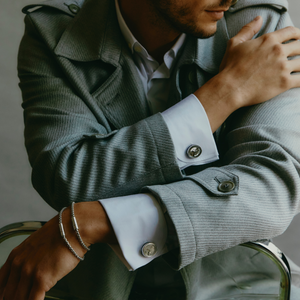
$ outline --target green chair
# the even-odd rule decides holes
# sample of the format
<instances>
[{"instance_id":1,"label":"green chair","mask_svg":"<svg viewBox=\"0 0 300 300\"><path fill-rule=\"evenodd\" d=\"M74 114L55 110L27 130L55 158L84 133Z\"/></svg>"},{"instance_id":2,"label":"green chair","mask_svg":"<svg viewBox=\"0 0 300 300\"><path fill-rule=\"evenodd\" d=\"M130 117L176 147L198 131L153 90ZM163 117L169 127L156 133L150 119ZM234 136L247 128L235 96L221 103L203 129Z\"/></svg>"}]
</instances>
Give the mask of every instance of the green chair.
<instances>
[{"instance_id":1,"label":"green chair","mask_svg":"<svg viewBox=\"0 0 300 300\"><path fill-rule=\"evenodd\" d=\"M234 296L230 296L216 299L213 300L272 300L290 300L291 280L290 267L285 256L274 244L269 241L259 241L255 242L248 242L239 246L251 248L263 254L276 265L280 274L280 282L278 282L278 294L269 295L261 294L246 294ZM42 227L46 222L28 221L26 222L14 223L6 226L0 229L0 267L3 265L12 249L18 245L32 233ZM73 297L60 290L53 288L47 294L45 299L62 300L71 300Z\"/></svg>"}]
</instances>

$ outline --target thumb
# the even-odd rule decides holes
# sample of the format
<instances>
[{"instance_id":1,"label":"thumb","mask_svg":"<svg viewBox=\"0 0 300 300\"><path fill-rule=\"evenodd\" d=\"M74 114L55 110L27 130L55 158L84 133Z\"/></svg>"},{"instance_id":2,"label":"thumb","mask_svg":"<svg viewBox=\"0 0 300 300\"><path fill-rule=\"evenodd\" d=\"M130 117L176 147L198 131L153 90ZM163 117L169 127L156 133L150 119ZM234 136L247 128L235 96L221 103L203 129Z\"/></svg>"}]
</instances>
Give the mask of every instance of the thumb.
<instances>
[{"instance_id":1,"label":"thumb","mask_svg":"<svg viewBox=\"0 0 300 300\"><path fill-rule=\"evenodd\" d=\"M233 41L234 46L241 43L245 42L252 39L257 32L261 29L263 22L263 20L261 16L257 16L254 20L247 24L243 26L243 27L236 36L232 39Z\"/></svg>"}]
</instances>

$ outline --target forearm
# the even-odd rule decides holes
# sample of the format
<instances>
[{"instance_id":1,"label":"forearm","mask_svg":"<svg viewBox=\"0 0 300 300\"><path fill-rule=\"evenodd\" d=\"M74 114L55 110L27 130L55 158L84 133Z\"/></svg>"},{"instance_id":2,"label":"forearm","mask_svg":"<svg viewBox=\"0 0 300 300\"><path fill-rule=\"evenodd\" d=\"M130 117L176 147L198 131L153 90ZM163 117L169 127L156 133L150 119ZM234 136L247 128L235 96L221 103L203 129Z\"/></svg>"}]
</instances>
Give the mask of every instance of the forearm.
<instances>
[{"instance_id":1,"label":"forearm","mask_svg":"<svg viewBox=\"0 0 300 300\"><path fill-rule=\"evenodd\" d=\"M74 211L81 237L84 242L88 247L93 244L98 243L106 243L113 244L117 243L117 241L112 227L108 217L105 211L100 203L97 201L95 202L82 202L74 204ZM73 228L72 229L71 212L71 206L64 210L63 217L63 221L66 235L72 239L71 244L76 246L78 250L81 249L81 252L85 250L82 247L79 243Z\"/></svg>"},{"instance_id":2,"label":"forearm","mask_svg":"<svg viewBox=\"0 0 300 300\"><path fill-rule=\"evenodd\" d=\"M206 83L199 89L194 93L201 103L205 110L210 123L211 129L214 133L224 122L231 114L239 108L237 103L238 93L236 90L235 81L231 77L231 73L221 72Z\"/></svg>"},{"instance_id":3,"label":"forearm","mask_svg":"<svg viewBox=\"0 0 300 300\"><path fill-rule=\"evenodd\" d=\"M299 90L295 89L287 92L269 102L253 107L245 108L232 115L227 122L227 127L222 140L223 146L219 167L209 168L188 177L183 181L160 186L151 186L144 191L151 192L165 204L177 231L181 250L181 261L177 267L183 267L196 259L234 246L247 241L266 238L271 238L284 232L294 217L300 210L300 195L299 177L300 167L299 142L300 138L299 127ZM233 189L226 191L220 190L220 184L227 181L234 183Z\"/></svg>"}]
</instances>

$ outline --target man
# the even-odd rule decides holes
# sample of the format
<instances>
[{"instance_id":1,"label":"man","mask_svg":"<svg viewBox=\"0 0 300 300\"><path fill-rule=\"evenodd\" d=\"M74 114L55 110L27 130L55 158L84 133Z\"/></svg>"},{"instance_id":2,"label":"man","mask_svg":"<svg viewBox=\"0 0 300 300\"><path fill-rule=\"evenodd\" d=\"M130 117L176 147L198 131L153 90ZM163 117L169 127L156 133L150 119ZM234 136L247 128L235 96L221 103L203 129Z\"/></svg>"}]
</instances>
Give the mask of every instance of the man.
<instances>
[{"instance_id":1,"label":"man","mask_svg":"<svg viewBox=\"0 0 300 300\"><path fill-rule=\"evenodd\" d=\"M242 293L247 288L249 293L272 290L272 280L266 280L262 288L251 279L245 282L240 265L242 259L249 269L262 263L261 259L246 251L241 253L237 245L246 241L269 238L281 234L299 211L299 136L299 75L295 74L300 68L299 60L286 59L300 54L300 30L290 27L286 1L241 1L230 8L231 1L208 0L162 1L139 0L101 1L87 0L83 3L52 1L41 4L42 8L30 13L26 19L26 31L20 48L19 61L20 86L23 91L26 145L33 170L32 176L33 184L45 200L57 210L76 201L75 212L82 241L87 246L93 245L84 262L77 264L86 251L72 228L70 207L54 218L13 251L0 273L0 300L21 299L40 300L62 277L73 299L141 299L150 296L176 299L171 293L176 288L177 299L210 299ZM58 227L59 222L63 224L67 236L62 239ZM238 256L238 260L224 268L222 261L232 262ZM148 278L157 283L147 286L145 282ZM151 274L153 266L163 269ZM71 246L73 253L66 247L66 239Z\"/></svg>"}]
</instances>

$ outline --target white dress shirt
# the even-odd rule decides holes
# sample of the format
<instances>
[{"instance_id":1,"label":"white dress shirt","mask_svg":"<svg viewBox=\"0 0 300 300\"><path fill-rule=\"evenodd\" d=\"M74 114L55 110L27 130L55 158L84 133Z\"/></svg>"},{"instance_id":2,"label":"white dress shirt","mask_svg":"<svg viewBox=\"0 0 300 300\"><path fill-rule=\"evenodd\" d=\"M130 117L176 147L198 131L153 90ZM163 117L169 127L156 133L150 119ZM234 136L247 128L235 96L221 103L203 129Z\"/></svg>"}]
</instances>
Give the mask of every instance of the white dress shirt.
<instances>
[{"instance_id":1,"label":"white dress shirt","mask_svg":"<svg viewBox=\"0 0 300 300\"><path fill-rule=\"evenodd\" d=\"M117 0L115 0L118 20L122 33L132 53L135 64L142 80L148 103L152 113L161 112L169 130L176 152L179 167L183 169L191 165L207 164L218 159L218 153L208 119L205 111L199 100L192 94L174 106L165 111L170 88L170 76L176 61L183 46L186 36L182 34L171 49L165 54L161 65L149 55L147 51L134 37L127 26L121 14ZM164 216L165 209L151 194L139 194L128 196L99 200L103 206L111 222L118 241L118 245L111 245L112 248L129 270L134 270L147 264L168 251L166 243L168 234L166 220ZM157 247L157 253L151 257L143 257L141 250L143 245L148 242L153 242ZM203 151L198 158L190 158L187 154L187 148L192 145L199 145Z\"/></svg>"}]
</instances>

